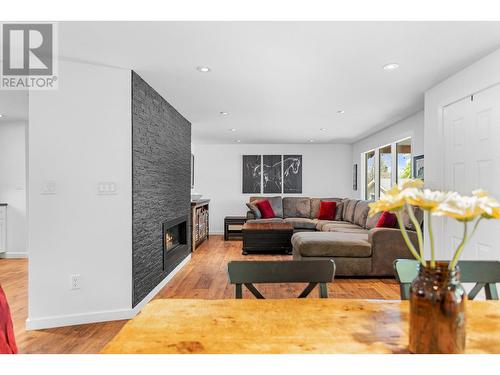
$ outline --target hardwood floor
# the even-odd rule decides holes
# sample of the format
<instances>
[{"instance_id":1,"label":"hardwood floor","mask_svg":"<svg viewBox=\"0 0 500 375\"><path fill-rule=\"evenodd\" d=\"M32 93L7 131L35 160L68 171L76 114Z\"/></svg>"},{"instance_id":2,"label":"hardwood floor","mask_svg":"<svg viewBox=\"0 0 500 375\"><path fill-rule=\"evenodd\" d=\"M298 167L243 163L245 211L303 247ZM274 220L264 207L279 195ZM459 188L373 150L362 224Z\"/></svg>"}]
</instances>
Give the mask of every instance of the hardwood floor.
<instances>
[{"instance_id":1,"label":"hardwood floor","mask_svg":"<svg viewBox=\"0 0 500 375\"><path fill-rule=\"evenodd\" d=\"M28 263L26 259L0 259L0 283L7 296L13 317L17 343L21 353L98 353L118 332L127 321L120 321L82 325L35 331L25 331L25 325L28 309L27 297ZM223 241L222 236L212 236L193 253L192 259L154 298L184 298L215 299L234 298L234 286L229 285L227 277L227 262L231 260L244 259L244 260L261 259L275 260L282 259L291 259L291 256L277 255L258 255L242 256L240 241ZM334 283L329 285L330 298L399 299L399 287L393 279L336 279ZM303 289L302 285L263 285L258 287L267 298L279 298L294 297ZM248 291L244 289L244 298L253 298ZM318 292L314 290L310 296L315 298Z\"/></svg>"}]
</instances>

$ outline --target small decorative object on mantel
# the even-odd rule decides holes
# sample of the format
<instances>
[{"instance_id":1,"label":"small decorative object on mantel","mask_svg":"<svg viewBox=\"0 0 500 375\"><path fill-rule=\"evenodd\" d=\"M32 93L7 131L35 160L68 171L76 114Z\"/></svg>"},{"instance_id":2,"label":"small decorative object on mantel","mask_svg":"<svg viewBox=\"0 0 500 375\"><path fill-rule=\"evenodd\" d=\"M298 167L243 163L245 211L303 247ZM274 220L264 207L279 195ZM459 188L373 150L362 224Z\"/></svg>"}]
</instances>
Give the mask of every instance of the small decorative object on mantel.
<instances>
[{"instance_id":1,"label":"small decorative object on mantel","mask_svg":"<svg viewBox=\"0 0 500 375\"><path fill-rule=\"evenodd\" d=\"M191 192L191 201L194 202L199 201L202 197L204 195L193 192Z\"/></svg>"},{"instance_id":2,"label":"small decorative object on mantel","mask_svg":"<svg viewBox=\"0 0 500 375\"><path fill-rule=\"evenodd\" d=\"M460 274L457 263L465 246L477 229L482 220L500 218L500 204L484 190L474 190L471 196L462 196L455 192L445 192L423 189L423 180L408 180L399 186L393 187L376 202L370 204L370 216L387 210L396 214L402 235L410 251L419 262L419 272L410 289L409 348L411 353L450 354L464 353L465 348L465 308L466 294L460 282ZM431 221L433 216L442 216L452 218L463 224L463 238L456 249L450 262L437 262L435 258L435 248ZM425 211L431 251L431 261L424 259L422 230L414 212L413 205ZM405 228L403 214L407 215L416 228L419 249L411 242ZM472 228L469 232L469 227L473 222Z\"/></svg>"}]
</instances>

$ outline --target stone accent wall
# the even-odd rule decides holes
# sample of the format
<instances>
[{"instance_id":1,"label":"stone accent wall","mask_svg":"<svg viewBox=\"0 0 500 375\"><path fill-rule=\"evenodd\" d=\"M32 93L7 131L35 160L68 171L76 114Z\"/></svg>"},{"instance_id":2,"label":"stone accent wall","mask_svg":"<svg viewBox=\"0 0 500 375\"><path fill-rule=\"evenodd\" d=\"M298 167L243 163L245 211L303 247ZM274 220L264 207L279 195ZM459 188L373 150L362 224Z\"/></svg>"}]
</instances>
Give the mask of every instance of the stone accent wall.
<instances>
[{"instance_id":1,"label":"stone accent wall","mask_svg":"<svg viewBox=\"0 0 500 375\"><path fill-rule=\"evenodd\" d=\"M191 245L189 216L190 212L190 168L191 146L191 124L136 73L132 72L132 146L133 248L133 306L135 306L177 266L190 253ZM188 250L181 251L171 250L165 260L165 271L163 267L162 223L182 216L188 216Z\"/></svg>"}]
</instances>

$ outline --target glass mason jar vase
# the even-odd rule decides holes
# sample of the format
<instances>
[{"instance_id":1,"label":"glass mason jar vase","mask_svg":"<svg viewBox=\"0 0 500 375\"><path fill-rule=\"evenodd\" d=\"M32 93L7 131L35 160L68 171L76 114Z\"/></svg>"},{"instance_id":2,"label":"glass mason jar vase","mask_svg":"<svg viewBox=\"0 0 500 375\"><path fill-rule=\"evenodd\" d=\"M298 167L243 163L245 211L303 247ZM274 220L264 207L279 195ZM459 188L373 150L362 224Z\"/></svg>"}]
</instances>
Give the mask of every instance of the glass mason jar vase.
<instances>
[{"instance_id":1,"label":"glass mason jar vase","mask_svg":"<svg viewBox=\"0 0 500 375\"><path fill-rule=\"evenodd\" d=\"M433 354L456 354L463 353L465 348L465 306L466 294L460 282L460 274L457 266L452 270L448 270L448 262L436 262L436 268L424 267L420 265L418 275L412 283L410 288L409 347L410 352L420 354L426 353Z\"/></svg>"}]
</instances>

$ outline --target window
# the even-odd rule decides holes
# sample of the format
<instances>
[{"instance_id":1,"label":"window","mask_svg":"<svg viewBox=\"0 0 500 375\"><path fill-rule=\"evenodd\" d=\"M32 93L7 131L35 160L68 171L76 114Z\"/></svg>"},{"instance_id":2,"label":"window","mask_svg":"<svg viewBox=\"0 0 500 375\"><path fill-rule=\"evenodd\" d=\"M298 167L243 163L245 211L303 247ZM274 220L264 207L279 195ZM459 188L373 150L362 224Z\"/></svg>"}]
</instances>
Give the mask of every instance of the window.
<instances>
[{"instance_id":1,"label":"window","mask_svg":"<svg viewBox=\"0 0 500 375\"><path fill-rule=\"evenodd\" d=\"M365 153L365 198L367 200L374 200L375 198L375 150Z\"/></svg>"},{"instance_id":2,"label":"window","mask_svg":"<svg viewBox=\"0 0 500 375\"><path fill-rule=\"evenodd\" d=\"M411 163L412 159L411 148L411 139L406 139L401 141L396 144L397 160L397 182L403 182L408 179L412 179L412 167Z\"/></svg>"},{"instance_id":3,"label":"window","mask_svg":"<svg viewBox=\"0 0 500 375\"><path fill-rule=\"evenodd\" d=\"M379 197L390 189L392 185L392 149L391 145L389 145L379 149Z\"/></svg>"},{"instance_id":4,"label":"window","mask_svg":"<svg viewBox=\"0 0 500 375\"><path fill-rule=\"evenodd\" d=\"M363 168L362 179L363 192L362 195L366 200L377 200L386 192L396 184L412 178L412 145L411 138L402 139L366 152L361 154L361 159Z\"/></svg>"}]
</instances>

